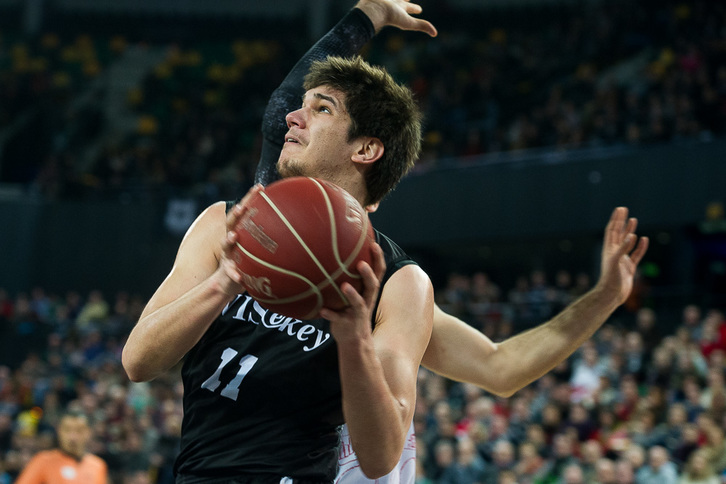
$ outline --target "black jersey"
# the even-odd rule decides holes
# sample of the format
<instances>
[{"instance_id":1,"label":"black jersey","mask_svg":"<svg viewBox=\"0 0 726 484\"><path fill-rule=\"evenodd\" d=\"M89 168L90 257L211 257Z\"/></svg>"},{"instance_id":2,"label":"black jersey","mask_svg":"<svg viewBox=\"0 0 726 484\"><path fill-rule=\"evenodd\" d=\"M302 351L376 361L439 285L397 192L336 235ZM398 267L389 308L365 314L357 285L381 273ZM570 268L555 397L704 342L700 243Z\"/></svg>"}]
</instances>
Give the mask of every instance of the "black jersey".
<instances>
[{"instance_id":1,"label":"black jersey","mask_svg":"<svg viewBox=\"0 0 726 484\"><path fill-rule=\"evenodd\" d=\"M340 381L338 373L337 349L327 321L322 319L303 321L266 311L245 292L230 303L188 355L182 369L184 416L182 428L181 450L175 465L176 473L186 477L235 478L235 482L278 482L284 477L307 481L332 482L337 474L338 432L343 420ZM376 239L383 249L387 266L383 285L396 270L414 262L390 239L376 231Z\"/></svg>"}]
</instances>

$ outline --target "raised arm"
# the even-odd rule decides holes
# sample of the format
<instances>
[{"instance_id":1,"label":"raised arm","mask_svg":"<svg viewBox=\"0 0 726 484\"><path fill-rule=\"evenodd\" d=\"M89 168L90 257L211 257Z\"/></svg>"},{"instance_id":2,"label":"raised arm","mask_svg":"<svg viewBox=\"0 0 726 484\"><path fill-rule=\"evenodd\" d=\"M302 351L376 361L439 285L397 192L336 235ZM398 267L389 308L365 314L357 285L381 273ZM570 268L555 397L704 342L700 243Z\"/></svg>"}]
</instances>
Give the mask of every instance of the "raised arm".
<instances>
[{"instance_id":1,"label":"raised arm","mask_svg":"<svg viewBox=\"0 0 726 484\"><path fill-rule=\"evenodd\" d=\"M420 31L435 36L437 32L430 22L411 16L421 12L421 7L406 0L360 0L332 29L310 48L291 70L277 89L272 94L265 111L262 123L263 139L261 157L256 171L255 182L265 185L277 179L278 175L275 167L288 129L285 119L287 114L299 108L304 91L303 80L313 62L332 56L349 57L354 55L386 25L404 30Z\"/></svg>"},{"instance_id":2,"label":"raised arm","mask_svg":"<svg viewBox=\"0 0 726 484\"><path fill-rule=\"evenodd\" d=\"M648 239L642 236L639 241L635 233L637 219L628 217L628 210L622 206L615 209L605 231L601 265L601 274L596 286L548 322L496 344L480 333L459 320L436 308L432 336L423 363L429 369L458 381L470 382L500 396L508 396L547 373L570 355L599 328L607 319L628 297L632 289L636 267L647 250Z\"/></svg>"},{"instance_id":3,"label":"raised arm","mask_svg":"<svg viewBox=\"0 0 726 484\"><path fill-rule=\"evenodd\" d=\"M324 310L320 315L331 321L331 331L335 337L338 349L344 416L361 469L371 480L389 473L399 460L413 415L416 396L416 377L421 358L430 337L433 309L433 291L427 275L417 265L408 265L396 271L384 286L377 311L375 330L371 332L370 317L378 287L377 280L370 267L366 265L358 269L366 282L366 289L361 296L349 285L343 288L351 303L349 310L340 313Z\"/></svg>"},{"instance_id":4,"label":"raised arm","mask_svg":"<svg viewBox=\"0 0 726 484\"><path fill-rule=\"evenodd\" d=\"M226 215L224 202L216 203L205 210L190 227L180 246L173 268L147 304L138 322L131 332L122 352L122 363L131 381L147 381L155 378L175 365L200 339L228 302L236 295L244 291L239 272L229 256L235 238L226 232L243 213L244 200ZM260 187L254 187L248 195L257 191Z\"/></svg>"}]
</instances>

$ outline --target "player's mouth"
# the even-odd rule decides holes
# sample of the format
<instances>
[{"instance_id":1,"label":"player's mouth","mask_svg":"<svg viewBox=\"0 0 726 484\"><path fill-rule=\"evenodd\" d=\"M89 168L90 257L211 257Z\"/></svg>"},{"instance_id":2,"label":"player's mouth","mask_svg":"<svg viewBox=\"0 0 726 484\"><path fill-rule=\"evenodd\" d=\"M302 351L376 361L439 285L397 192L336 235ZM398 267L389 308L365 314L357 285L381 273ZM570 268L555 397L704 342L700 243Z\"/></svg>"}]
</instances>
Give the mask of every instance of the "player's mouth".
<instances>
[{"instance_id":1,"label":"player's mouth","mask_svg":"<svg viewBox=\"0 0 726 484\"><path fill-rule=\"evenodd\" d=\"M285 137L285 144L289 144L287 143L293 144L297 144L301 145L302 144L300 140L294 136L287 134Z\"/></svg>"}]
</instances>

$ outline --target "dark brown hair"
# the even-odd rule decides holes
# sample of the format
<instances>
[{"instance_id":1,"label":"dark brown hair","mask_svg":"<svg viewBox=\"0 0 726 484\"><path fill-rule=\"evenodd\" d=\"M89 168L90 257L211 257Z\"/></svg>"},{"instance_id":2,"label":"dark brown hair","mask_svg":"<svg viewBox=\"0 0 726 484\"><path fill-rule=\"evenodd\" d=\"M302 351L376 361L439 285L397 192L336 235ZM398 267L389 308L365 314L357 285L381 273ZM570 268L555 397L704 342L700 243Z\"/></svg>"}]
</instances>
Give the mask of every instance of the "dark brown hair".
<instances>
[{"instance_id":1,"label":"dark brown hair","mask_svg":"<svg viewBox=\"0 0 726 484\"><path fill-rule=\"evenodd\" d=\"M329 57L323 61L317 61L313 63L304 83L305 90L325 86L338 90L345 94L345 107L351 119L351 124L348 135L350 140L362 136L376 137L383 143L384 151L382 158L374 163L366 175L367 200L366 205L378 202L394 188L405 174L412 168L420 153L421 147L421 114L410 89L397 83L385 69L371 65L357 56L352 58Z\"/></svg>"}]
</instances>

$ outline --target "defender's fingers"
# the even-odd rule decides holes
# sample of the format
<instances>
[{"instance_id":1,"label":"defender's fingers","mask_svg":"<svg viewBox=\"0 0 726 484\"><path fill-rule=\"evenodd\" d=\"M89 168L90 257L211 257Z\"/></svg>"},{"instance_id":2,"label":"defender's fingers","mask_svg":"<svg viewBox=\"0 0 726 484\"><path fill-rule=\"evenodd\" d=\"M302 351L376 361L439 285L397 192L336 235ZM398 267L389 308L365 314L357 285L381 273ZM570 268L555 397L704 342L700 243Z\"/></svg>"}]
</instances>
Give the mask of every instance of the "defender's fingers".
<instances>
[{"instance_id":1,"label":"defender's fingers","mask_svg":"<svg viewBox=\"0 0 726 484\"><path fill-rule=\"evenodd\" d=\"M620 243L625 221L627 217L627 210L624 206L615 208L607 225L605 231L605 240L606 244L612 243L616 244Z\"/></svg>"},{"instance_id":2,"label":"defender's fingers","mask_svg":"<svg viewBox=\"0 0 726 484\"><path fill-rule=\"evenodd\" d=\"M407 1L403 6L406 12L410 14L419 14L421 13L423 9L422 8L419 4L411 3Z\"/></svg>"},{"instance_id":3,"label":"defender's fingers","mask_svg":"<svg viewBox=\"0 0 726 484\"><path fill-rule=\"evenodd\" d=\"M631 253L630 257L634 264L638 265L646 252L649 245L649 241L648 237L641 237L635 250Z\"/></svg>"},{"instance_id":4,"label":"defender's fingers","mask_svg":"<svg viewBox=\"0 0 726 484\"><path fill-rule=\"evenodd\" d=\"M637 218L633 217L631 217L628 221L625 229L625 233L635 233L638 223L638 222Z\"/></svg>"},{"instance_id":5,"label":"defender's fingers","mask_svg":"<svg viewBox=\"0 0 726 484\"><path fill-rule=\"evenodd\" d=\"M635 246L638 237L633 234L627 234L624 238L621 244L618 249L617 254L618 259L624 255L628 255L632 251Z\"/></svg>"}]
</instances>

